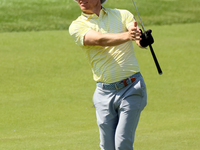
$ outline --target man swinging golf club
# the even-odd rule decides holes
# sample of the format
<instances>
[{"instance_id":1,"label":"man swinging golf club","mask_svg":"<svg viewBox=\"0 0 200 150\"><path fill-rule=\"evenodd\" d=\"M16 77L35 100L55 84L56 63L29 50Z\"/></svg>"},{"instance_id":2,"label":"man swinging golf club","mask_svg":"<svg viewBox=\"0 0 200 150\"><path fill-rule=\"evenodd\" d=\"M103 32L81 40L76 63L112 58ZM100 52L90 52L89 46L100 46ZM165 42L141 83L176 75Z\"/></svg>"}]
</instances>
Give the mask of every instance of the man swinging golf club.
<instances>
[{"instance_id":1,"label":"man swinging golf club","mask_svg":"<svg viewBox=\"0 0 200 150\"><path fill-rule=\"evenodd\" d=\"M154 42L150 30L145 33L149 36L145 36L138 27L133 15L127 10L103 8L102 5L107 0L75 0L82 11L82 14L70 25L69 30L70 35L74 38L76 44L80 45L85 51L93 73L93 77L97 84L95 92L93 96L93 103L96 109L97 124L98 124L100 135L100 144L101 150L133 150L133 146L136 127L137 127L141 112L147 104L147 98L146 87L142 75L141 75L138 63L136 59L132 42L135 41L139 47L143 48Z\"/></svg>"}]
</instances>

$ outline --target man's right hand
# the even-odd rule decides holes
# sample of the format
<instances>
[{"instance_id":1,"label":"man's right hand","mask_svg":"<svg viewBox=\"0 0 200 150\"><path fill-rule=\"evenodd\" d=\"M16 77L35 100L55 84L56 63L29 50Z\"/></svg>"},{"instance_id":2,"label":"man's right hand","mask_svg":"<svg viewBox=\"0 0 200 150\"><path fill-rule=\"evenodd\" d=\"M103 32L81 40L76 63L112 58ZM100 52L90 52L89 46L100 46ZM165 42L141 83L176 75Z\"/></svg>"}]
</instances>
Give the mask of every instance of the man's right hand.
<instances>
[{"instance_id":1,"label":"man's right hand","mask_svg":"<svg viewBox=\"0 0 200 150\"><path fill-rule=\"evenodd\" d=\"M140 36L142 35L140 30L138 26L137 27L137 23L138 22L134 21L134 25L130 26L128 30L129 34L129 39L133 41L141 40L141 37Z\"/></svg>"}]
</instances>

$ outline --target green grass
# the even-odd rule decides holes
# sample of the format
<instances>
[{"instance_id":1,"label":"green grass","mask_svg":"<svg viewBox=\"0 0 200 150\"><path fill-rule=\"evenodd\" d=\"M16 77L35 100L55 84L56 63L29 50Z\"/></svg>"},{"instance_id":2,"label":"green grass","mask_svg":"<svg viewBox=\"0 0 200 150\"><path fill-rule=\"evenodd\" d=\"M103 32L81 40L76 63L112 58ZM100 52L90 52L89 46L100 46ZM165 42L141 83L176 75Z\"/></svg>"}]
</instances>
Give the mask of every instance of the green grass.
<instances>
[{"instance_id":1,"label":"green grass","mask_svg":"<svg viewBox=\"0 0 200 150\"><path fill-rule=\"evenodd\" d=\"M0 138L0 150L58 150L99 149L99 135L95 117L95 110L92 106L92 96L95 89L95 83L92 79L92 74L83 51L77 46L69 35L67 31L44 31L40 32L0 33L0 68L1 72L0 77ZM160 76L157 72L150 51L146 50L135 49L142 73L145 79L148 90L148 104L141 116L141 119L136 133L135 150L199 150L200 146L200 116L199 118L200 108L199 95L200 87L199 74L200 40L198 32L200 24L195 22L195 24L154 26L149 26L145 28L152 28L155 41L153 46L164 74Z\"/></svg>"},{"instance_id":2,"label":"green grass","mask_svg":"<svg viewBox=\"0 0 200 150\"><path fill-rule=\"evenodd\" d=\"M99 138L98 129L96 124L95 111L92 105L92 96L95 89L95 83L92 79L92 74L83 51L77 46L69 35L67 29L72 20L76 19L81 12L76 3L71 0L0 0L0 68L1 72L0 77L0 150L80 150L78 149L94 150L99 149ZM199 48L200 47L199 28L200 0L194 0L188 1L184 0L135 0L146 29L152 29L155 42L153 45L155 52L164 74L159 76L149 50L145 50L135 49L142 73L146 82L148 90L148 104L142 114L140 122L136 133L135 150L200 150L200 130L200 104L199 100L200 82L198 78L200 73L199 62L200 53ZM104 6L106 7L127 9L136 14L133 5L131 1L116 0L114 1L108 0ZM20 32L22 31L41 31L39 32ZM53 31L43 31L45 30L55 30Z\"/></svg>"},{"instance_id":3,"label":"green grass","mask_svg":"<svg viewBox=\"0 0 200 150\"><path fill-rule=\"evenodd\" d=\"M4 1L1 0L0 3L0 32L13 31L26 31L53 30L61 30L68 29L69 25L74 18L79 14L80 14L80 10L79 9L75 9L73 8L77 5L76 4L73 0L22 0L8 0Z\"/></svg>"},{"instance_id":4,"label":"green grass","mask_svg":"<svg viewBox=\"0 0 200 150\"><path fill-rule=\"evenodd\" d=\"M72 0L11 0L0 0L0 32L21 31L30 31L53 30L67 30L71 22L79 16L81 12L77 4ZM200 12L200 1L198 0L143 0L135 0L142 19L145 25L163 25L167 24L188 23L193 23L200 22L199 16ZM125 0L110 0L105 3L104 7L116 8L127 9L133 13L139 22L132 0L123 1Z\"/></svg>"},{"instance_id":5,"label":"green grass","mask_svg":"<svg viewBox=\"0 0 200 150\"><path fill-rule=\"evenodd\" d=\"M0 66L1 73L0 78L1 85L0 92L0 111L1 115L0 122L0 130L1 134L0 139L0 150L6 150L39 149L72 149L83 146L83 142L87 142L87 139L92 137L91 135L87 137L88 132L98 129L94 128L87 128L95 124L95 116L91 101L91 95L95 85L91 79L91 74L87 62L78 48L74 46L74 42L70 38L67 31L59 32L53 31L51 32L37 32L15 33L4 33L0 35L0 43L1 47L0 56L1 61ZM97 136L98 136L97 132L91 132ZM84 93L86 92L83 88L87 90L87 94ZM76 138L81 136L81 139ZM84 136L81 135L85 132Z\"/></svg>"},{"instance_id":6,"label":"green grass","mask_svg":"<svg viewBox=\"0 0 200 150\"><path fill-rule=\"evenodd\" d=\"M143 74L147 84L149 97L148 100L148 106L143 114L141 123L139 124L138 133L138 137L135 144L136 148L141 149L158 150L156 149L168 150L166 149L174 150L179 149L183 150L190 149L196 150L200 148L200 145L198 141L200 141L199 131L200 127L200 121L199 112L200 114L199 99L200 82L198 78L200 71L198 66L200 53L199 49L200 43L200 39L197 34L195 34L199 24L188 24L186 25L179 25L152 27L155 40L154 48L164 73L162 76L157 75L153 61L148 54L142 51L137 51ZM190 32L182 34L186 28L190 28Z\"/></svg>"}]
</instances>

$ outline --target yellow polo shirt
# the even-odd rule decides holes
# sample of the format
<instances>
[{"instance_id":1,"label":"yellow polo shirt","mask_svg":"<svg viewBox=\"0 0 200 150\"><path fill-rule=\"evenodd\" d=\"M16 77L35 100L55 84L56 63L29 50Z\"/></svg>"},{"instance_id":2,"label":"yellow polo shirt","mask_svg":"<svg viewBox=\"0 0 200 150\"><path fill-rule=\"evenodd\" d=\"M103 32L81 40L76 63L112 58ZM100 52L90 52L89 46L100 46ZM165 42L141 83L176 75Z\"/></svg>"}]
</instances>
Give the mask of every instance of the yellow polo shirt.
<instances>
[{"instance_id":1,"label":"yellow polo shirt","mask_svg":"<svg viewBox=\"0 0 200 150\"><path fill-rule=\"evenodd\" d=\"M84 13L80 16L70 25L69 30L70 35L74 38L76 44L80 45L85 51L93 73L93 77L95 81L99 82L110 83L122 80L140 71L138 63L136 59L133 46L131 41L126 42L122 44L115 46L109 46L105 47L99 46L84 46L84 36L88 31L93 30L103 33L119 33L126 32L129 26L134 24L134 17L129 11L125 10L116 9L102 8L98 17L95 13L90 15Z\"/></svg>"}]
</instances>

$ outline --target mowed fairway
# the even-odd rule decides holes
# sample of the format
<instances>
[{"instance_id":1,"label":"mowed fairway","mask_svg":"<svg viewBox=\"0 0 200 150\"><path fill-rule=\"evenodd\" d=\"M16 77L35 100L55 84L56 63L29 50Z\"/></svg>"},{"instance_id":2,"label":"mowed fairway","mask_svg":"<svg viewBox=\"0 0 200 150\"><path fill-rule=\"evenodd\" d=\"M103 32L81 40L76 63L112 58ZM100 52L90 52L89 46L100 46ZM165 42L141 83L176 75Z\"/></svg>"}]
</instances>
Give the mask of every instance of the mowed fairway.
<instances>
[{"instance_id":1,"label":"mowed fairway","mask_svg":"<svg viewBox=\"0 0 200 150\"><path fill-rule=\"evenodd\" d=\"M43 31L39 32L0 33L0 103L0 150L95 150L99 149L99 136L98 129L96 124L95 111L92 104L92 98L95 87L95 83L92 79L92 74L83 51L76 45L69 35L67 31ZM200 23L180 25L152 26L145 27L152 29L155 42L153 46L159 62L163 71L163 75L158 75L156 68L149 50L142 50L136 47L135 49L142 73L146 82L148 90L148 104L141 116L141 119L136 133L135 150L200 150L200 144L200 82L199 78L200 74L200 70L199 66L200 62L200 44L199 29Z\"/></svg>"}]
</instances>

